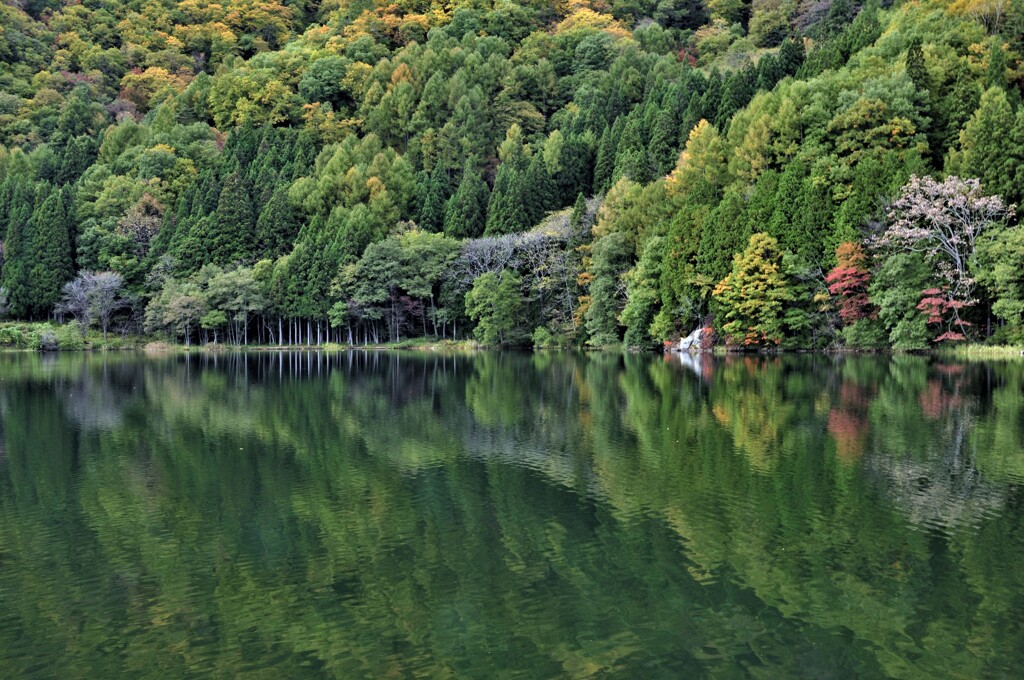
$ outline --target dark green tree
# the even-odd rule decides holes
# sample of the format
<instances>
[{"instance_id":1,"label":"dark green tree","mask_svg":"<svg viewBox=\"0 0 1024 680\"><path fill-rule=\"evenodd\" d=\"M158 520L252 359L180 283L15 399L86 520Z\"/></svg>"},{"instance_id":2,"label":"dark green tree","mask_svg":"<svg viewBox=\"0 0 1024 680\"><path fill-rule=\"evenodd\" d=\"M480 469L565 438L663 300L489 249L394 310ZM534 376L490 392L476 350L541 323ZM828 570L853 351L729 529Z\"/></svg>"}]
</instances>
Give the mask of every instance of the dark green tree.
<instances>
[{"instance_id":1,"label":"dark green tree","mask_svg":"<svg viewBox=\"0 0 1024 680\"><path fill-rule=\"evenodd\" d=\"M615 168L615 161L616 151L610 127L606 126L600 138L595 165L593 183L593 193L599 195L604 194L610 187Z\"/></svg>"},{"instance_id":2,"label":"dark green tree","mask_svg":"<svg viewBox=\"0 0 1024 680\"><path fill-rule=\"evenodd\" d=\"M282 185L273 191L270 199L263 208L257 220L255 233L256 241L256 253L259 258L277 259L289 252L301 225L300 216L297 210L292 206L288 196L288 186Z\"/></svg>"},{"instance_id":3,"label":"dark green tree","mask_svg":"<svg viewBox=\"0 0 1024 680\"><path fill-rule=\"evenodd\" d=\"M52 190L34 212L28 226L30 237L29 251L31 264L28 281L28 286L31 293L31 301L27 309L28 315L37 318L48 316L59 299L63 285L74 276L72 254L72 244L70 240L70 222L65 203L64 190Z\"/></svg>"},{"instance_id":4,"label":"dark green tree","mask_svg":"<svg viewBox=\"0 0 1024 680\"><path fill-rule=\"evenodd\" d=\"M445 220L445 205L451 194L449 175L447 170L439 160L435 165L427 185L422 207L420 211L418 224L423 229L430 232L439 232L443 229Z\"/></svg>"},{"instance_id":5,"label":"dark green tree","mask_svg":"<svg viewBox=\"0 0 1024 680\"><path fill-rule=\"evenodd\" d=\"M454 238L476 238L483 234L487 221L487 210L490 193L486 183L476 168L473 159L468 159L465 165L459 187L445 206L444 234Z\"/></svg>"},{"instance_id":6,"label":"dark green tree","mask_svg":"<svg viewBox=\"0 0 1024 680\"><path fill-rule=\"evenodd\" d=\"M238 173L232 173L225 178L219 196L211 227L210 242L208 249L210 262L221 264L247 263L253 260L255 254L254 245L255 219L248 190L243 180Z\"/></svg>"}]
</instances>

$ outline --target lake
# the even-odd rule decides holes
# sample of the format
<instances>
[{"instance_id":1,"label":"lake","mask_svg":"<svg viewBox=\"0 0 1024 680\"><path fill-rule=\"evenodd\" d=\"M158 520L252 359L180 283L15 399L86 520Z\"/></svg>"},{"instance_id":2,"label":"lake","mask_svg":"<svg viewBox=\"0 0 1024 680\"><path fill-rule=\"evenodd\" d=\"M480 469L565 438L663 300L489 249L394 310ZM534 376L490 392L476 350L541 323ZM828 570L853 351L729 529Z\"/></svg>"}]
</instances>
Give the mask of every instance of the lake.
<instances>
[{"instance_id":1,"label":"lake","mask_svg":"<svg viewBox=\"0 0 1024 680\"><path fill-rule=\"evenodd\" d=\"M0 674L7 678L379 678L1020 678L1024 661L1024 361L960 363L933 357L706 357L541 353L252 353L245 355L0 355Z\"/></svg>"}]
</instances>

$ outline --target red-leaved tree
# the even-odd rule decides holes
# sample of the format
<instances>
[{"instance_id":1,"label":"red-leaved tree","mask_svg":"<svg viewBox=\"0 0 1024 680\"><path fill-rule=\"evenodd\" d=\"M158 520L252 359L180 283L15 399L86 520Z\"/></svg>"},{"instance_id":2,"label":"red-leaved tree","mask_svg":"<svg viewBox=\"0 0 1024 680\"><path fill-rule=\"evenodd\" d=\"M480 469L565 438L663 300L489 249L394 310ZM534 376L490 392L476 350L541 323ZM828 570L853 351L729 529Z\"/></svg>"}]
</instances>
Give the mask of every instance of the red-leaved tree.
<instances>
[{"instance_id":1,"label":"red-leaved tree","mask_svg":"<svg viewBox=\"0 0 1024 680\"><path fill-rule=\"evenodd\" d=\"M946 288L930 288L921 292L922 298L916 308L925 314L929 325L933 325L945 330L934 339L935 344L946 341L961 341L966 339L964 331L971 323L960 318L959 312L967 305L962 301L954 299Z\"/></svg>"},{"instance_id":2,"label":"red-leaved tree","mask_svg":"<svg viewBox=\"0 0 1024 680\"><path fill-rule=\"evenodd\" d=\"M848 325L864 319L876 318L877 310L868 298L868 285L870 281L870 273L867 267L867 257L862 246L854 242L845 242L836 249L837 266L830 271L826 278L829 293L838 298L838 311L843 322Z\"/></svg>"}]
</instances>

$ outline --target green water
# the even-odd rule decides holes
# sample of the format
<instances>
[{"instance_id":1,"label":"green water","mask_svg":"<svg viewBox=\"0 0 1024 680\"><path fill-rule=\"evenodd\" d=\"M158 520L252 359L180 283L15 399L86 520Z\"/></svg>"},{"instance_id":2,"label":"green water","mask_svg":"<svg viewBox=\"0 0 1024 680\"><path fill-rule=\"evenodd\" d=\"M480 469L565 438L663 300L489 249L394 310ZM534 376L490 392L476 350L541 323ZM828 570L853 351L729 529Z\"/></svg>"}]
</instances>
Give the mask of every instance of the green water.
<instances>
[{"instance_id":1,"label":"green water","mask_svg":"<svg viewBox=\"0 0 1024 680\"><path fill-rule=\"evenodd\" d=\"M5 678L358 677L481 678L1020 678L1024 669L1024 362L956 364L928 358L741 358L684 363L677 357L491 353L457 356L359 353L189 357L0 355L0 676Z\"/></svg>"}]
</instances>

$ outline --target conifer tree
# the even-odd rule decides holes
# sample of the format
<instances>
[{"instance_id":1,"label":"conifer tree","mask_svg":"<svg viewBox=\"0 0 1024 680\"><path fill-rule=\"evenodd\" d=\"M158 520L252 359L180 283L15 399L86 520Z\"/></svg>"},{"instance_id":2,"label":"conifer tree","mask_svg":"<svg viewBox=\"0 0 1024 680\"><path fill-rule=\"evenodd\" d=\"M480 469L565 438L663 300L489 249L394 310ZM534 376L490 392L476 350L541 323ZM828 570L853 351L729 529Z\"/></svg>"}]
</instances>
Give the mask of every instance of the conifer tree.
<instances>
[{"instance_id":1,"label":"conifer tree","mask_svg":"<svg viewBox=\"0 0 1024 680\"><path fill-rule=\"evenodd\" d=\"M805 58L805 52L802 44L796 40L791 38L786 38L781 45L778 54L779 66L783 77L796 75L800 68Z\"/></svg>"},{"instance_id":2,"label":"conifer tree","mask_svg":"<svg viewBox=\"0 0 1024 680\"><path fill-rule=\"evenodd\" d=\"M611 184L615 166L615 158L616 152L610 127L606 126L600 138L594 172L593 192L598 195L604 194Z\"/></svg>"},{"instance_id":3,"label":"conifer tree","mask_svg":"<svg viewBox=\"0 0 1024 680\"><path fill-rule=\"evenodd\" d=\"M986 192L998 194L1011 201L1016 200L1020 193L1015 176L1021 150L1010 143L1012 139L1010 132L1014 127L1015 117L1004 90L998 87L990 87L982 96L979 107L960 135L960 144L962 151L962 161L961 174L979 178Z\"/></svg>"},{"instance_id":4,"label":"conifer tree","mask_svg":"<svg viewBox=\"0 0 1024 680\"><path fill-rule=\"evenodd\" d=\"M989 61L985 77L985 87L990 88L994 87L1005 88L1007 84L1006 69L1007 71L1007 56L1003 46L1001 37L997 35L992 37L990 44Z\"/></svg>"},{"instance_id":5,"label":"conifer tree","mask_svg":"<svg viewBox=\"0 0 1024 680\"><path fill-rule=\"evenodd\" d=\"M785 304L791 300L792 296L782 270L782 252L777 241L766 233L757 233L751 236L745 250L734 257L732 271L716 287L713 292L721 313L721 329L731 344L749 346L780 344L783 338L783 318Z\"/></svg>"},{"instance_id":6,"label":"conifer tree","mask_svg":"<svg viewBox=\"0 0 1024 680\"><path fill-rule=\"evenodd\" d=\"M486 183L476 169L472 158L466 162L458 189L445 206L444 234L454 238L476 238L483 234L487 220L487 208L490 194Z\"/></svg>"},{"instance_id":7,"label":"conifer tree","mask_svg":"<svg viewBox=\"0 0 1024 680\"><path fill-rule=\"evenodd\" d=\"M930 84L923 53L922 45L922 41L920 37L916 37L912 40L908 50L906 60L906 71L908 76L919 91L928 92L930 88Z\"/></svg>"},{"instance_id":8,"label":"conifer tree","mask_svg":"<svg viewBox=\"0 0 1024 680\"><path fill-rule=\"evenodd\" d=\"M499 168L494 188L489 197L485 235L492 236L513 233L525 230L529 225L529 217L524 203L522 174L516 167L516 163L503 163Z\"/></svg>"},{"instance_id":9,"label":"conifer tree","mask_svg":"<svg viewBox=\"0 0 1024 680\"><path fill-rule=\"evenodd\" d=\"M748 241L751 231L745 218L746 203L739 191L729 189L719 204L710 214L701 231L697 259L698 270L702 276L708 278L713 282L719 281L729 273L733 255L741 251Z\"/></svg>"},{"instance_id":10,"label":"conifer tree","mask_svg":"<svg viewBox=\"0 0 1024 680\"><path fill-rule=\"evenodd\" d=\"M649 172L646 166L646 149L642 135L640 117L632 113L626 120L616 150L615 168L613 174L613 183L625 175L636 183L647 183Z\"/></svg>"},{"instance_id":11,"label":"conifer tree","mask_svg":"<svg viewBox=\"0 0 1024 680\"><path fill-rule=\"evenodd\" d=\"M2 275L2 287L6 289L8 294L8 314L13 317L21 317L27 314L33 297L30 285L29 275L32 265L33 248L29 223L32 217L36 191L32 184L26 181L14 182L10 190L11 200L7 205L7 214L4 244L4 261Z\"/></svg>"},{"instance_id":12,"label":"conifer tree","mask_svg":"<svg viewBox=\"0 0 1024 680\"><path fill-rule=\"evenodd\" d=\"M418 224L423 230L431 232L438 232L443 229L445 216L445 205L450 195L450 189L448 173L441 162L437 160L430 177L419 218Z\"/></svg>"},{"instance_id":13,"label":"conifer tree","mask_svg":"<svg viewBox=\"0 0 1024 680\"><path fill-rule=\"evenodd\" d=\"M953 88L942 104L943 119L945 123L944 133L942 141L943 151L947 150L959 141L960 132L979 106L979 93L977 83L971 76L969 68L961 62Z\"/></svg>"},{"instance_id":14,"label":"conifer tree","mask_svg":"<svg viewBox=\"0 0 1024 680\"><path fill-rule=\"evenodd\" d=\"M281 185L275 190L259 215L256 225L256 251L260 258L275 259L287 253L299 231L300 225L300 217L288 198L288 185Z\"/></svg>"},{"instance_id":15,"label":"conifer tree","mask_svg":"<svg viewBox=\"0 0 1024 680\"><path fill-rule=\"evenodd\" d=\"M96 156L96 145L93 139L85 135L76 137L69 141L64 152L57 178L58 183L65 184L76 181L94 161Z\"/></svg>"},{"instance_id":16,"label":"conifer tree","mask_svg":"<svg viewBox=\"0 0 1024 680\"><path fill-rule=\"evenodd\" d=\"M526 210L527 225L531 226L539 222L547 211L555 207L554 184L547 170L544 160L540 154L536 152L531 159L523 179L522 197L524 201Z\"/></svg>"},{"instance_id":17,"label":"conifer tree","mask_svg":"<svg viewBox=\"0 0 1024 680\"><path fill-rule=\"evenodd\" d=\"M29 315L38 318L48 315L59 298L64 284L73 277L72 245L69 238L70 228L62 190L53 190L33 213L29 226L30 241L29 254L31 265L28 282L31 298L27 311Z\"/></svg>"},{"instance_id":18,"label":"conifer tree","mask_svg":"<svg viewBox=\"0 0 1024 680\"><path fill-rule=\"evenodd\" d=\"M671 170L678 154L677 137L677 122L673 113L670 109L664 109L657 114L653 128L649 150L650 157L655 165L658 175L664 175Z\"/></svg>"},{"instance_id":19,"label":"conifer tree","mask_svg":"<svg viewBox=\"0 0 1024 680\"><path fill-rule=\"evenodd\" d=\"M225 178L213 217L211 240L209 246L209 262L220 264L232 264L240 262L250 262L254 256L254 232L255 220L247 188L238 173L232 173Z\"/></svg>"},{"instance_id":20,"label":"conifer tree","mask_svg":"<svg viewBox=\"0 0 1024 680\"><path fill-rule=\"evenodd\" d=\"M577 196L570 219L570 226L574 232L578 232L583 229L587 214L587 206L585 197L581 192Z\"/></svg>"}]
</instances>

